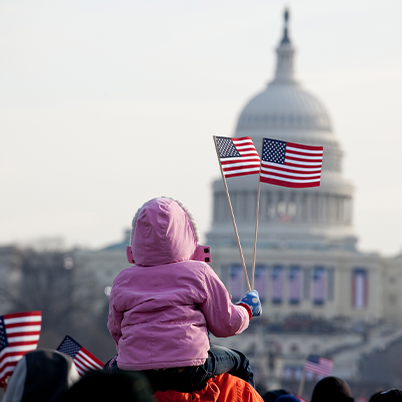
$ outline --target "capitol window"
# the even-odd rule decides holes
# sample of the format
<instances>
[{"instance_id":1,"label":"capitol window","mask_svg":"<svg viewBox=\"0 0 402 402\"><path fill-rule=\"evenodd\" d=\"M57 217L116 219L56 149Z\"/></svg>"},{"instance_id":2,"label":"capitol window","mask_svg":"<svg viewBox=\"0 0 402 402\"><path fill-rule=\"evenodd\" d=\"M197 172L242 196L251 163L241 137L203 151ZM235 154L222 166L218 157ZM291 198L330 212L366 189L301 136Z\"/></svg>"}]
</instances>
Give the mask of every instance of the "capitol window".
<instances>
[{"instance_id":1,"label":"capitol window","mask_svg":"<svg viewBox=\"0 0 402 402\"><path fill-rule=\"evenodd\" d=\"M286 214L286 205L285 201L282 201L278 202L278 204L277 211L279 216L282 216Z\"/></svg>"},{"instance_id":2,"label":"capitol window","mask_svg":"<svg viewBox=\"0 0 402 402\"><path fill-rule=\"evenodd\" d=\"M298 353L299 351L300 350L298 345L296 344L292 344L290 347L290 352L293 353Z\"/></svg>"},{"instance_id":3,"label":"capitol window","mask_svg":"<svg viewBox=\"0 0 402 402\"><path fill-rule=\"evenodd\" d=\"M268 206L267 211L267 215L269 220L273 220L276 216L276 212L275 205L273 203L269 203Z\"/></svg>"},{"instance_id":4,"label":"capitol window","mask_svg":"<svg viewBox=\"0 0 402 402\"><path fill-rule=\"evenodd\" d=\"M296 203L294 201L290 201L288 204L288 215L292 218L294 218L296 215Z\"/></svg>"}]
</instances>

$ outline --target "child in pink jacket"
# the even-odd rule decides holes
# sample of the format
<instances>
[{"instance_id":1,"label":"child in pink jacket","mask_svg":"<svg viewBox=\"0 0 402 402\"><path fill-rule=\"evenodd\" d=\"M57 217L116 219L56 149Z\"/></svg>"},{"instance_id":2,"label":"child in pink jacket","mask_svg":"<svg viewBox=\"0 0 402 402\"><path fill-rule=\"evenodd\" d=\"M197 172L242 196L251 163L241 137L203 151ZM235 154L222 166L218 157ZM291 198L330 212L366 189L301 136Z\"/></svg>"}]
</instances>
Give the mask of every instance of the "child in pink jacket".
<instances>
[{"instance_id":1,"label":"child in pink jacket","mask_svg":"<svg viewBox=\"0 0 402 402\"><path fill-rule=\"evenodd\" d=\"M128 248L128 259L134 265L121 271L114 281L110 297L108 328L116 344L117 358L112 359L107 365L111 369L142 371L146 374L154 390L173 389L184 392L202 389L212 376L226 372L242 378L254 386L253 375L247 358L240 351L209 345L209 332L218 337L226 337L238 334L246 329L252 316L261 315L261 305L256 291L248 292L237 305L233 305L225 287L211 267L203 261L197 260L203 247L198 245L198 230L194 217L185 205L170 198L163 197L149 200L137 212L132 223L131 244Z\"/></svg>"}]
</instances>

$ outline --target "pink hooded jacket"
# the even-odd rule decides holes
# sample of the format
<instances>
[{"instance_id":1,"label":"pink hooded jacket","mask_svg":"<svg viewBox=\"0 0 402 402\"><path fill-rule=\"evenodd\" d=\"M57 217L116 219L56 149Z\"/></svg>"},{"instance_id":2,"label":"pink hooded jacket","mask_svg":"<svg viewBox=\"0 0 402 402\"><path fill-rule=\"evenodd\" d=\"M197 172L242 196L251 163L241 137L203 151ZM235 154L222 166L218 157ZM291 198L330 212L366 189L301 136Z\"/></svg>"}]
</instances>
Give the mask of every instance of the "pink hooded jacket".
<instances>
[{"instance_id":1,"label":"pink hooded jacket","mask_svg":"<svg viewBox=\"0 0 402 402\"><path fill-rule=\"evenodd\" d=\"M116 344L118 356L117 363L119 368L125 370L142 370L201 365L205 362L209 348L208 330L217 337L227 337L240 333L249 326L249 316L246 309L232 304L227 290L215 272L204 262L191 260L197 245L197 233L194 221L185 206L169 198L156 198L148 202L139 210L134 218L131 244L135 265L123 270L114 281L110 297L108 328Z\"/></svg>"}]
</instances>

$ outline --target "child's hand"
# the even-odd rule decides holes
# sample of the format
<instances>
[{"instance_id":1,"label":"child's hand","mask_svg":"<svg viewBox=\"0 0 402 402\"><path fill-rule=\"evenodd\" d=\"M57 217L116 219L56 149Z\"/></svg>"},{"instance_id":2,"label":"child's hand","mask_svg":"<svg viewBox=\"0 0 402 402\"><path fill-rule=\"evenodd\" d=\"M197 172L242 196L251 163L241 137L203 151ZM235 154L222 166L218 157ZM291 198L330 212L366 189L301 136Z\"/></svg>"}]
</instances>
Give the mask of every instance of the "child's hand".
<instances>
[{"instance_id":1,"label":"child's hand","mask_svg":"<svg viewBox=\"0 0 402 402\"><path fill-rule=\"evenodd\" d=\"M249 313L251 319L252 316L260 316L262 313L262 309L261 304L258 293L255 289L251 291L246 293L242 298L237 304L237 305L241 305L247 309Z\"/></svg>"}]
</instances>

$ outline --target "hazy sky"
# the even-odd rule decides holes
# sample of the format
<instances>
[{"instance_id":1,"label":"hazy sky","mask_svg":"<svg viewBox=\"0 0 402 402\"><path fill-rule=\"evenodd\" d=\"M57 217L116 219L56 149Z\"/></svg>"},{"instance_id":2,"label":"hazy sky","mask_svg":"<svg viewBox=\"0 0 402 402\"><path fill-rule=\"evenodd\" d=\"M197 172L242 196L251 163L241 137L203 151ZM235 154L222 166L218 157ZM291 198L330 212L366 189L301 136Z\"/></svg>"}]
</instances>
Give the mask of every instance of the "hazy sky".
<instances>
[{"instance_id":1,"label":"hazy sky","mask_svg":"<svg viewBox=\"0 0 402 402\"><path fill-rule=\"evenodd\" d=\"M137 208L150 198L164 194L181 199L194 211L203 234L210 228L212 195L210 182L221 175L211 135L232 136L239 113L250 98L263 89L273 75L275 60L274 50L281 36L284 6L290 6L290 36L296 48L296 75L304 87L323 101L332 119L335 133L344 151L344 174L355 184L354 222L360 249L392 255L402 250L402 156L401 113L402 99L402 0L293 0L201 0L1 0L0 5L0 181L1 194L0 223L0 244L32 241L39 238L63 237L68 245L99 247L121 240L123 230L128 227Z\"/></svg>"}]
</instances>

